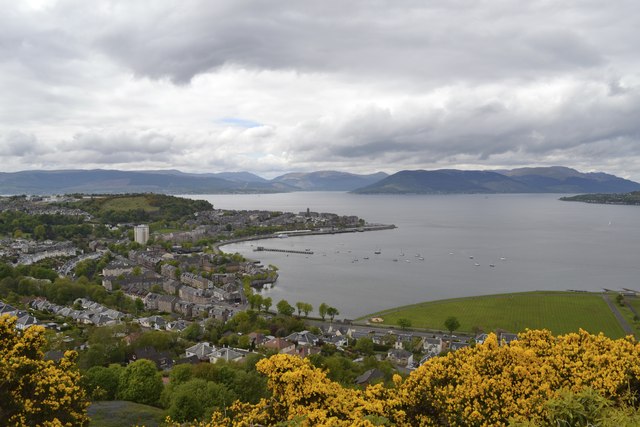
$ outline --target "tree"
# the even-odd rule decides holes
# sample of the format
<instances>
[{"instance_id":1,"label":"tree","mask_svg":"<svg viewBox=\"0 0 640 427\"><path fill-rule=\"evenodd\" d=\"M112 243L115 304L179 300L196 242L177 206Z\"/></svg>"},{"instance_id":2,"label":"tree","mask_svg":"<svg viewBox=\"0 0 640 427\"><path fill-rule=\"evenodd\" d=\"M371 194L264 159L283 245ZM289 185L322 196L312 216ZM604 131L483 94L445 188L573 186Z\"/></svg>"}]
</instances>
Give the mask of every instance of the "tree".
<instances>
[{"instance_id":1,"label":"tree","mask_svg":"<svg viewBox=\"0 0 640 427\"><path fill-rule=\"evenodd\" d=\"M86 425L88 418L86 414L87 402L84 389L80 387L80 374L75 364L76 353L68 350L59 362L44 360L43 348L46 344L43 327L33 326L22 332L18 332L15 327L16 318L3 315L0 319L0 417L4 425L39 426Z\"/></svg>"},{"instance_id":2,"label":"tree","mask_svg":"<svg viewBox=\"0 0 640 427\"><path fill-rule=\"evenodd\" d=\"M305 303L303 302L296 302L296 306L298 315L298 317L300 317L303 307Z\"/></svg>"},{"instance_id":3,"label":"tree","mask_svg":"<svg viewBox=\"0 0 640 427\"><path fill-rule=\"evenodd\" d=\"M321 303L318 309L319 314L321 317L323 321L324 321L327 314L327 311L329 307L326 303Z\"/></svg>"},{"instance_id":4,"label":"tree","mask_svg":"<svg viewBox=\"0 0 640 427\"><path fill-rule=\"evenodd\" d=\"M187 326L181 333L182 337L190 341L194 341L194 342L198 340L202 334L202 329L199 323L195 322Z\"/></svg>"},{"instance_id":5,"label":"tree","mask_svg":"<svg viewBox=\"0 0 640 427\"><path fill-rule=\"evenodd\" d=\"M121 374L118 387L118 398L121 399L149 405L153 405L158 402L163 386L161 374L157 370L156 365L152 361L145 359L140 359L128 365Z\"/></svg>"},{"instance_id":6,"label":"tree","mask_svg":"<svg viewBox=\"0 0 640 427\"><path fill-rule=\"evenodd\" d=\"M374 354L374 345L373 341L369 338L359 338L356 343L355 348L355 350L361 353L366 355L370 355Z\"/></svg>"},{"instance_id":7,"label":"tree","mask_svg":"<svg viewBox=\"0 0 640 427\"><path fill-rule=\"evenodd\" d=\"M296 306L298 312L298 316L302 315L301 314L301 313L305 313L305 317L308 317L309 312L313 311L313 307L311 304L304 302L298 302L297 301Z\"/></svg>"},{"instance_id":8,"label":"tree","mask_svg":"<svg viewBox=\"0 0 640 427\"><path fill-rule=\"evenodd\" d=\"M231 404L236 398L235 394L224 385L196 378L179 385L175 389L172 394L170 400L169 414L175 421L189 421L202 418L206 415L206 411L213 407L217 409L225 407Z\"/></svg>"},{"instance_id":9,"label":"tree","mask_svg":"<svg viewBox=\"0 0 640 427\"><path fill-rule=\"evenodd\" d=\"M45 225L39 224L34 229L33 234L36 240L44 240L46 236L46 230L44 226Z\"/></svg>"},{"instance_id":10,"label":"tree","mask_svg":"<svg viewBox=\"0 0 640 427\"><path fill-rule=\"evenodd\" d=\"M272 304L272 299L271 297L267 297L262 299L262 306L265 312L268 312L273 303Z\"/></svg>"},{"instance_id":11,"label":"tree","mask_svg":"<svg viewBox=\"0 0 640 427\"><path fill-rule=\"evenodd\" d=\"M412 325L412 323L410 319L405 318L401 318L397 321L398 327L399 325L402 330L405 330L411 327Z\"/></svg>"},{"instance_id":12,"label":"tree","mask_svg":"<svg viewBox=\"0 0 640 427\"><path fill-rule=\"evenodd\" d=\"M333 322L335 316L339 315L340 314L338 310L334 307L328 307L327 310L326 314L330 316L331 322Z\"/></svg>"},{"instance_id":13,"label":"tree","mask_svg":"<svg viewBox=\"0 0 640 427\"><path fill-rule=\"evenodd\" d=\"M295 310L286 300L282 299L276 305L278 313L283 315L290 316L294 313Z\"/></svg>"},{"instance_id":14,"label":"tree","mask_svg":"<svg viewBox=\"0 0 640 427\"><path fill-rule=\"evenodd\" d=\"M258 294L253 294L248 297L248 301L250 305L250 308L253 309L257 308L259 310L262 305L263 301L262 295Z\"/></svg>"},{"instance_id":15,"label":"tree","mask_svg":"<svg viewBox=\"0 0 640 427\"><path fill-rule=\"evenodd\" d=\"M311 311L313 311L313 306L309 303L303 303L302 312L304 313L305 317L309 317L308 316Z\"/></svg>"},{"instance_id":16,"label":"tree","mask_svg":"<svg viewBox=\"0 0 640 427\"><path fill-rule=\"evenodd\" d=\"M99 366L95 366L91 368L84 373L82 382L85 388L90 394L92 400L114 400L118 389L119 377L124 368L117 364L113 364L108 367Z\"/></svg>"},{"instance_id":17,"label":"tree","mask_svg":"<svg viewBox=\"0 0 640 427\"><path fill-rule=\"evenodd\" d=\"M450 333L451 334L460 327L460 324L457 318L453 316L450 316L445 320L444 325L445 327Z\"/></svg>"}]
</instances>

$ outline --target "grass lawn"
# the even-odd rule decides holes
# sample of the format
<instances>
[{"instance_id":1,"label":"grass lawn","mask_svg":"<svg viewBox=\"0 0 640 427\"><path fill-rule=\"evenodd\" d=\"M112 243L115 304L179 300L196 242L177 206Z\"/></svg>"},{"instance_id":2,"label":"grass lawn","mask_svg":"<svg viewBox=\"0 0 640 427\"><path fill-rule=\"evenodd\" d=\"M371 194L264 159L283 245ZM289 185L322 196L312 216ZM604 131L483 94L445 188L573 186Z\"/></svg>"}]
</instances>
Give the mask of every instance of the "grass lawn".
<instances>
[{"instance_id":1,"label":"grass lawn","mask_svg":"<svg viewBox=\"0 0 640 427\"><path fill-rule=\"evenodd\" d=\"M601 332L612 338L619 338L625 334L600 294L567 292L528 292L472 297L428 302L402 307L373 314L367 317L382 317L385 325L397 325L398 318L410 319L413 327L444 330L444 320L450 316L455 316L460 323L459 331L470 331L476 326L485 331L501 329L516 333L526 329L549 329L556 335L576 331L581 328L595 334Z\"/></svg>"},{"instance_id":2,"label":"grass lawn","mask_svg":"<svg viewBox=\"0 0 640 427\"><path fill-rule=\"evenodd\" d=\"M156 206L151 206L145 196L133 196L131 197L118 197L107 200L102 204L101 209L103 211L111 210L116 211L128 211L141 209L147 212L157 212L160 208Z\"/></svg>"},{"instance_id":3,"label":"grass lawn","mask_svg":"<svg viewBox=\"0 0 640 427\"><path fill-rule=\"evenodd\" d=\"M630 305L636 310L636 312L640 313L640 298L636 297L625 297L625 301Z\"/></svg>"},{"instance_id":4,"label":"grass lawn","mask_svg":"<svg viewBox=\"0 0 640 427\"><path fill-rule=\"evenodd\" d=\"M159 426L164 422L165 416L165 411L159 408L125 401L104 401L100 402L93 402L88 409L88 414L91 420L88 427L126 427L138 425L149 427L155 427Z\"/></svg>"}]
</instances>

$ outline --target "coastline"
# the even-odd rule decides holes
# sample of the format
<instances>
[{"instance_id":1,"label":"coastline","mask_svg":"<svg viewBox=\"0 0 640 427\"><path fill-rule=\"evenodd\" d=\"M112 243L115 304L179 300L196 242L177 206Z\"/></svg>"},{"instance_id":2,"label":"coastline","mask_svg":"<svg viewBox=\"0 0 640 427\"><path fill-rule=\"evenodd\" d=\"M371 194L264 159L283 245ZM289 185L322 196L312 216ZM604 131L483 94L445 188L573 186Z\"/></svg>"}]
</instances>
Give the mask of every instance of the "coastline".
<instances>
[{"instance_id":1,"label":"coastline","mask_svg":"<svg viewBox=\"0 0 640 427\"><path fill-rule=\"evenodd\" d=\"M388 230L398 228L393 224L368 224L361 227L356 227L337 229L332 229L308 230L302 231L292 230L279 232L275 234L252 236L248 236L224 241L216 243L212 246L215 253L223 252L221 248L227 245L249 241L264 240L278 238L279 235L288 235L290 233L296 236L325 235L348 233L353 233L375 231Z\"/></svg>"}]
</instances>

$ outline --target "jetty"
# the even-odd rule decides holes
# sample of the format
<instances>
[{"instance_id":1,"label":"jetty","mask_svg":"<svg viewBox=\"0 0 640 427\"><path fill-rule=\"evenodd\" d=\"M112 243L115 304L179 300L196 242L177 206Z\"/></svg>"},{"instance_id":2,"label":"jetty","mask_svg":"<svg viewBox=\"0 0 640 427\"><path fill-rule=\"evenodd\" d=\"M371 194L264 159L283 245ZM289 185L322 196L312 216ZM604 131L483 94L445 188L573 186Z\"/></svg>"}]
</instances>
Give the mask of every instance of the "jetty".
<instances>
[{"instance_id":1,"label":"jetty","mask_svg":"<svg viewBox=\"0 0 640 427\"><path fill-rule=\"evenodd\" d=\"M271 252L278 252L285 253L298 254L309 255L314 253L313 251L306 249L302 251L302 250L283 249L271 248L267 248L262 246L258 246L258 247L254 249L254 252L260 252L264 251Z\"/></svg>"}]
</instances>

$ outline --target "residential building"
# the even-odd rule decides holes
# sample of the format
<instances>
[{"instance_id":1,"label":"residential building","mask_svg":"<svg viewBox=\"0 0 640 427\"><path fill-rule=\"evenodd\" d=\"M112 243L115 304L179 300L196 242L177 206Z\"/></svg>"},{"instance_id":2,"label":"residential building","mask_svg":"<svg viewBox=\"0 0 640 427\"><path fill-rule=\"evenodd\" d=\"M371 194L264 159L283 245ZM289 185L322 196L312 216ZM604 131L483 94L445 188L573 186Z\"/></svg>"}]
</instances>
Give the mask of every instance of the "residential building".
<instances>
[{"instance_id":1,"label":"residential building","mask_svg":"<svg viewBox=\"0 0 640 427\"><path fill-rule=\"evenodd\" d=\"M134 227L134 241L142 245L145 245L149 239L149 226L145 224L141 225L138 225Z\"/></svg>"}]
</instances>

